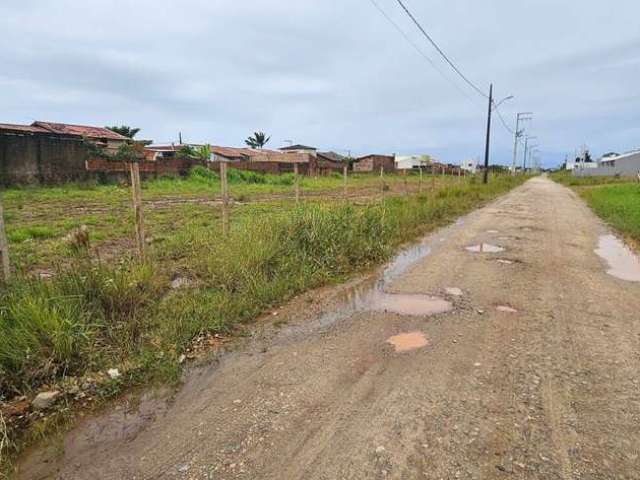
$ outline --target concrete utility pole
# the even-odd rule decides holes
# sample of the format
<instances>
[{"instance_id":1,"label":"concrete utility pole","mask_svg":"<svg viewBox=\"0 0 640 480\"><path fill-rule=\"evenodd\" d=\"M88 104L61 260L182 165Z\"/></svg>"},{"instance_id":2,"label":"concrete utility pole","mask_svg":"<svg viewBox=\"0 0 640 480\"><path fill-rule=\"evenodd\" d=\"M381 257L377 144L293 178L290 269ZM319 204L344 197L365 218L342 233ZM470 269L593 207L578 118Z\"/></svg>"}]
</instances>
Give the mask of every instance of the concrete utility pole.
<instances>
[{"instance_id":1,"label":"concrete utility pole","mask_svg":"<svg viewBox=\"0 0 640 480\"><path fill-rule=\"evenodd\" d=\"M488 112L487 125L486 136L485 153L484 164L483 183L487 184L488 182L489 152L490 152L490 140L491 120L491 116L493 108L493 86L491 83L489 94Z\"/></svg>"},{"instance_id":2,"label":"concrete utility pole","mask_svg":"<svg viewBox=\"0 0 640 480\"><path fill-rule=\"evenodd\" d=\"M512 175L515 175L516 171L517 153L519 138L524 134L524 128L520 131L520 121L527 121L532 119L533 112L518 112L517 115L516 127L514 137L514 146L512 168Z\"/></svg>"},{"instance_id":3,"label":"concrete utility pole","mask_svg":"<svg viewBox=\"0 0 640 480\"><path fill-rule=\"evenodd\" d=\"M523 173L526 173L527 158L529 147L529 140L537 139L537 137L533 136L525 136L525 145L523 161Z\"/></svg>"}]
</instances>

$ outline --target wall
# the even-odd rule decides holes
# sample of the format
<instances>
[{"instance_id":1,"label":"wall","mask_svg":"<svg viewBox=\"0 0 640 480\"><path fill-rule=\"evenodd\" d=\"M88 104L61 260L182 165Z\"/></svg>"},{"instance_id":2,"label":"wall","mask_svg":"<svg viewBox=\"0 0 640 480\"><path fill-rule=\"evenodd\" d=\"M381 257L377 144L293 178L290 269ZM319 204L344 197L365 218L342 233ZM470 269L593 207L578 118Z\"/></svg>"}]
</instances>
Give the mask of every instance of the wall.
<instances>
[{"instance_id":1,"label":"wall","mask_svg":"<svg viewBox=\"0 0 640 480\"><path fill-rule=\"evenodd\" d=\"M619 159L616 159L614 166L600 166L596 168L590 168L582 169L579 164L576 167L573 171L573 175L577 177L590 176L621 176L636 177L640 172L640 152L638 153L629 155Z\"/></svg>"},{"instance_id":2,"label":"wall","mask_svg":"<svg viewBox=\"0 0 640 480\"><path fill-rule=\"evenodd\" d=\"M62 136L51 136L44 134L13 134L1 133L0 138L0 185L38 183L59 183L71 180L80 180L88 178L85 168L86 148L80 139Z\"/></svg>"},{"instance_id":3,"label":"wall","mask_svg":"<svg viewBox=\"0 0 640 480\"><path fill-rule=\"evenodd\" d=\"M154 161L143 161L139 163L139 169L142 178L153 178L166 175L169 176L187 175L189 171L193 166L202 165L200 161L189 159L167 158ZM115 161L103 158L93 158L86 161L86 170L91 178L99 178L103 180L119 180L128 181L130 173L129 166L127 163Z\"/></svg>"},{"instance_id":4,"label":"wall","mask_svg":"<svg viewBox=\"0 0 640 480\"><path fill-rule=\"evenodd\" d=\"M3 132L0 135L0 185L30 184L34 183L47 184L56 184L72 181L100 180L104 181L129 179L129 169L126 164L103 158L88 158L88 151L80 138L62 135L34 134L15 134ZM185 160L171 158L154 161L145 161L140 164L141 175L145 178L166 175L186 175L191 167L202 163L192 160ZM116 148L114 143L110 149Z\"/></svg>"}]
</instances>

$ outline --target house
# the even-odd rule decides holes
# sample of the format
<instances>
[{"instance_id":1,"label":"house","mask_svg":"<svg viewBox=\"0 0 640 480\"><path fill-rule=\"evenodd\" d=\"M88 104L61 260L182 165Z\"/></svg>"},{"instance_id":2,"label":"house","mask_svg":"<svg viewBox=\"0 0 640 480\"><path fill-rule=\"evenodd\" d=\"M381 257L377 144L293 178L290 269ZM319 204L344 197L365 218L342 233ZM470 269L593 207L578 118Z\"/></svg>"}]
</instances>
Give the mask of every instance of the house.
<instances>
[{"instance_id":1,"label":"house","mask_svg":"<svg viewBox=\"0 0 640 480\"><path fill-rule=\"evenodd\" d=\"M473 174L475 174L478 168L478 161L474 159L468 159L462 161L460 167L463 171Z\"/></svg>"},{"instance_id":2,"label":"house","mask_svg":"<svg viewBox=\"0 0 640 480\"><path fill-rule=\"evenodd\" d=\"M278 150L285 152L316 152L317 148L299 144L293 144L293 145L282 147Z\"/></svg>"},{"instance_id":3,"label":"house","mask_svg":"<svg viewBox=\"0 0 640 480\"><path fill-rule=\"evenodd\" d=\"M53 183L66 181L87 179L91 177L86 164L90 152L85 141L91 142L109 155L113 155L121 145L130 139L102 127L36 121L29 125L0 124L0 184L41 183Z\"/></svg>"},{"instance_id":4,"label":"house","mask_svg":"<svg viewBox=\"0 0 640 480\"><path fill-rule=\"evenodd\" d=\"M265 149L244 148L213 146L211 148L212 155L208 167L214 170L218 170L221 162L227 163L230 168L257 172L274 174L289 173L294 171L294 165L298 163L298 170L300 174L309 174L311 166L315 164L316 157L309 152L297 151L280 151Z\"/></svg>"},{"instance_id":5,"label":"house","mask_svg":"<svg viewBox=\"0 0 640 480\"><path fill-rule=\"evenodd\" d=\"M349 166L346 162L346 157L331 151L326 152L316 152L316 170L318 175L325 175L334 172L342 172L345 166Z\"/></svg>"},{"instance_id":6,"label":"house","mask_svg":"<svg viewBox=\"0 0 640 480\"><path fill-rule=\"evenodd\" d=\"M385 172L395 172L395 157L391 155L386 155L370 154L357 158L353 165L353 172L380 172L381 168Z\"/></svg>"},{"instance_id":7,"label":"house","mask_svg":"<svg viewBox=\"0 0 640 480\"><path fill-rule=\"evenodd\" d=\"M573 170L573 176L621 176L636 177L640 176L640 150L634 150L623 154L615 155L607 155L599 160L595 167L584 169L579 163Z\"/></svg>"},{"instance_id":8,"label":"house","mask_svg":"<svg viewBox=\"0 0 640 480\"><path fill-rule=\"evenodd\" d=\"M130 140L129 138L103 127L98 127L39 121L34 121L32 125L46 130L54 134L67 135L87 139L102 149L108 154L115 154L120 146L124 143Z\"/></svg>"},{"instance_id":9,"label":"house","mask_svg":"<svg viewBox=\"0 0 640 480\"><path fill-rule=\"evenodd\" d=\"M198 148L200 145L190 144L176 144L173 143L169 144L153 144L145 146L144 151L145 159L151 161L159 161L168 159L179 158L178 152L185 147Z\"/></svg>"},{"instance_id":10,"label":"house","mask_svg":"<svg viewBox=\"0 0 640 480\"><path fill-rule=\"evenodd\" d=\"M419 170L426 167L432 163L433 159L428 155L417 155L403 156L395 155L395 168L402 171Z\"/></svg>"}]
</instances>

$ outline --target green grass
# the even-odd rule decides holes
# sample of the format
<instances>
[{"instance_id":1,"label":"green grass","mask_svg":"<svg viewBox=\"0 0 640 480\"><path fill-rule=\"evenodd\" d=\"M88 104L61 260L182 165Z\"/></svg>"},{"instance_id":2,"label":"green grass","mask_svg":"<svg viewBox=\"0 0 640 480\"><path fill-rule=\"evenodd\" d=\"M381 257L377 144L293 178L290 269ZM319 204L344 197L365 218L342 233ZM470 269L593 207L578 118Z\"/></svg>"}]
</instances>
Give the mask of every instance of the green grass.
<instances>
[{"instance_id":1,"label":"green grass","mask_svg":"<svg viewBox=\"0 0 640 480\"><path fill-rule=\"evenodd\" d=\"M450 221L521 183L523 178L495 177L488 186L473 182L458 183L455 179L441 180L435 191L422 195L388 195L383 202L379 197L354 204L323 197L296 205L290 199L251 203L233 208L230 236L222 237L219 207L208 205L182 203L170 208L146 211L147 234L155 240L149 245L149 261L142 265L132 258L131 218L118 212L91 213L72 220L54 211L51 216L46 232L60 234L80 221L92 219L92 239L102 236L101 242L126 242L112 259L91 257L89 253L77 253L58 239L40 238L11 244L13 256L19 250L26 265L42 265L56 274L51 279L41 281L22 268L10 283L0 288L0 400L35 391L43 385L53 385L68 376L78 377L118 366L124 377L109 391L113 394L129 385L174 379L179 371L178 357L201 332L227 332L305 290L338 281L385 261L400 245ZM175 290L170 289L170 280L177 275L191 279L192 287ZM35 200L22 196L24 210L48 192L34 191ZM323 179L325 183L341 188L341 179ZM378 179L367 179L366 185L379 186ZM27 228L9 224L12 232ZM10 195L6 203L12 208Z\"/></svg>"},{"instance_id":2,"label":"green grass","mask_svg":"<svg viewBox=\"0 0 640 480\"><path fill-rule=\"evenodd\" d=\"M596 188L582 189L580 193L597 215L601 217L616 229L633 240L637 245L640 244L640 185L637 183L627 183L618 185L608 185Z\"/></svg>"},{"instance_id":3,"label":"green grass","mask_svg":"<svg viewBox=\"0 0 640 480\"><path fill-rule=\"evenodd\" d=\"M640 245L640 185L635 179L628 177L574 177L570 174L564 173L551 175L553 179L576 190L598 216L603 219L619 232L632 241L636 246Z\"/></svg>"}]
</instances>

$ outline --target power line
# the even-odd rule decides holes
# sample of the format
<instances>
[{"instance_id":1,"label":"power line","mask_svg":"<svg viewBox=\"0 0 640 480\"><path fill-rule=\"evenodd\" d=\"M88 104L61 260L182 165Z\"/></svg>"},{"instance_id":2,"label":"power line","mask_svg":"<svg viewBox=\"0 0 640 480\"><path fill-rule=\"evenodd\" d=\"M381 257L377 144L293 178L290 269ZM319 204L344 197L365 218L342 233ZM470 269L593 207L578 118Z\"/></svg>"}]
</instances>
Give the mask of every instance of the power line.
<instances>
[{"instance_id":1,"label":"power line","mask_svg":"<svg viewBox=\"0 0 640 480\"><path fill-rule=\"evenodd\" d=\"M459 85L446 75L438 66L410 37L380 6L375 0L369 0L370 2L385 18L405 39L446 81L450 83L463 95L473 102L474 101L470 95L458 86Z\"/></svg>"},{"instance_id":2,"label":"power line","mask_svg":"<svg viewBox=\"0 0 640 480\"><path fill-rule=\"evenodd\" d=\"M495 101L494 103L494 107L497 114L501 122L504 127L510 134L515 135L515 131L508 125L502 116L499 109L495 105Z\"/></svg>"},{"instance_id":3,"label":"power line","mask_svg":"<svg viewBox=\"0 0 640 480\"><path fill-rule=\"evenodd\" d=\"M464 75L460 70L448 57L444 52L426 31L409 10L404 4L401 0L397 0L398 3L407 14L413 22L427 39L445 60L462 79L469 85L478 93L485 98L489 97L479 88Z\"/></svg>"}]
</instances>

